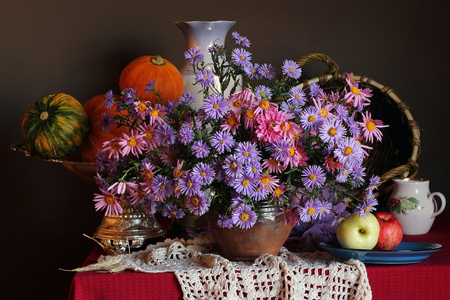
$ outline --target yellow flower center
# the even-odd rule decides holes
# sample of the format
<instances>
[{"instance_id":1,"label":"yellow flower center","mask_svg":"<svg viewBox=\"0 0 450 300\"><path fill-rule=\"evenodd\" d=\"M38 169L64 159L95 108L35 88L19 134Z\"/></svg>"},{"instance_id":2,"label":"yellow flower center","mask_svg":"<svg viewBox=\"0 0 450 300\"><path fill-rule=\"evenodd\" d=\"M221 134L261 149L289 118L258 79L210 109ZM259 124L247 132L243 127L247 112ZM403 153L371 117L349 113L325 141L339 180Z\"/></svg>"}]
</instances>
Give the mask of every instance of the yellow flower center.
<instances>
[{"instance_id":1,"label":"yellow flower center","mask_svg":"<svg viewBox=\"0 0 450 300\"><path fill-rule=\"evenodd\" d=\"M236 107L241 107L242 101L243 100L239 99L233 103L233 106Z\"/></svg>"},{"instance_id":2,"label":"yellow flower center","mask_svg":"<svg viewBox=\"0 0 450 300\"><path fill-rule=\"evenodd\" d=\"M313 215L315 213L315 209L311 207L309 209L308 207L307 214L309 215Z\"/></svg>"},{"instance_id":3,"label":"yellow flower center","mask_svg":"<svg viewBox=\"0 0 450 300\"><path fill-rule=\"evenodd\" d=\"M254 110L250 109L246 111L246 117L250 119L254 118L255 117Z\"/></svg>"},{"instance_id":4,"label":"yellow flower center","mask_svg":"<svg viewBox=\"0 0 450 300\"><path fill-rule=\"evenodd\" d=\"M187 182L186 185L188 187L192 187L193 183L191 182Z\"/></svg>"},{"instance_id":5,"label":"yellow flower center","mask_svg":"<svg viewBox=\"0 0 450 300\"><path fill-rule=\"evenodd\" d=\"M290 122L285 122L281 124L280 129L285 132L289 131L291 126L289 123Z\"/></svg>"},{"instance_id":6,"label":"yellow flower center","mask_svg":"<svg viewBox=\"0 0 450 300\"><path fill-rule=\"evenodd\" d=\"M335 128L330 128L328 132L329 135L332 136L336 135L337 131Z\"/></svg>"},{"instance_id":7,"label":"yellow flower center","mask_svg":"<svg viewBox=\"0 0 450 300\"><path fill-rule=\"evenodd\" d=\"M342 174L344 175L344 176L348 174L348 170L343 170Z\"/></svg>"},{"instance_id":8,"label":"yellow flower center","mask_svg":"<svg viewBox=\"0 0 450 300\"><path fill-rule=\"evenodd\" d=\"M248 213L245 213L245 212L241 214L240 217L241 221L245 221L244 222L248 220L249 218L249 217Z\"/></svg>"},{"instance_id":9,"label":"yellow flower center","mask_svg":"<svg viewBox=\"0 0 450 300\"><path fill-rule=\"evenodd\" d=\"M269 183L270 182L270 178L266 177L264 177L261 179L261 183L265 185Z\"/></svg>"},{"instance_id":10,"label":"yellow flower center","mask_svg":"<svg viewBox=\"0 0 450 300\"><path fill-rule=\"evenodd\" d=\"M250 180L245 179L242 181L242 185L244 186L248 186L250 182L248 181Z\"/></svg>"},{"instance_id":11,"label":"yellow flower center","mask_svg":"<svg viewBox=\"0 0 450 300\"><path fill-rule=\"evenodd\" d=\"M292 67L290 67L289 70L290 72L294 72L296 70Z\"/></svg>"},{"instance_id":12,"label":"yellow flower center","mask_svg":"<svg viewBox=\"0 0 450 300\"><path fill-rule=\"evenodd\" d=\"M131 147L135 147L137 144L137 140L133 137L129 139L127 144Z\"/></svg>"},{"instance_id":13,"label":"yellow flower center","mask_svg":"<svg viewBox=\"0 0 450 300\"><path fill-rule=\"evenodd\" d=\"M270 104L270 102L266 100L262 100L259 105L262 109L265 109L269 108Z\"/></svg>"},{"instance_id":14,"label":"yellow flower center","mask_svg":"<svg viewBox=\"0 0 450 300\"><path fill-rule=\"evenodd\" d=\"M140 112L144 112L147 108L146 104L141 102L138 106L138 111Z\"/></svg>"},{"instance_id":15,"label":"yellow flower center","mask_svg":"<svg viewBox=\"0 0 450 300\"><path fill-rule=\"evenodd\" d=\"M374 122L372 121L368 121L366 124L367 129L371 131L373 131L375 128L376 127Z\"/></svg>"},{"instance_id":16,"label":"yellow flower center","mask_svg":"<svg viewBox=\"0 0 450 300\"><path fill-rule=\"evenodd\" d=\"M354 95L359 95L360 93L359 89L357 87L353 87L352 86L351 91Z\"/></svg>"},{"instance_id":17,"label":"yellow flower center","mask_svg":"<svg viewBox=\"0 0 450 300\"><path fill-rule=\"evenodd\" d=\"M274 160L276 159L271 158L269 161L270 164L273 165L278 165L278 161Z\"/></svg>"},{"instance_id":18,"label":"yellow flower center","mask_svg":"<svg viewBox=\"0 0 450 300\"><path fill-rule=\"evenodd\" d=\"M324 117L324 118L328 115L328 111L326 109L322 108L321 111L320 116Z\"/></svg>"},{"instance_id":19,"label":"yellow flower center","mask_svg":"<svg viewBox=\"0 0 450 300\"><path fill-rule=\"evenodd\" d=\"M201 177L205 177L206 176L206 172L201 172L200 175Z\"/></svg>"},{"instance_id":20,"label":"yellow flower center","mask_svg":"<svg viewBox=\"0 0 450 300\"><path fill-rule=\"evenodd\" d=\"M161 184L159 186L160 189L164 190L165 189L165 185Z\"/></svg>"},{"instance_id":21,"label":"yellow flower center","mask_svg":"<svg viewBox=\"0 0 450 300\"><path fill-rule=\"evenodd\" d=\"M175 177L181 177L183 173L182 170L178 169L176 169L174 173Z\"/></svg>"},{"instance_id":22,"label":"yellow flower center","mask_svg":"<svg viewBox=\"0 0 450 300\"><path fill-rule=\"evenodd\" d=\"M115 198L111 195L106 195L104 198L105 202L110 205L115 203L116 202Z\"/></svg>"},{"instance_id":23,"label":"yellow flower center","mask_svg":"<svg viewBox=\"0 0 450 300\"><path fill-rule=\"evenodd\" d=\"M315 121L315 117L316 116L312 115L308 117L308 121L310 122L314 122Z\"/></svg>"},{"instance_id":24,"label":"yellow flower center","mask_svg":"<svg viewBox=\"0 0 450 300\"><path fill-rule=\"evenodd\" d=\"M290 156L292 156L290 157L294 156L295 152L295 149L292 147L290 147L288 151Z\"/></svg>"},{"instance_id":25,"label":"yellow flower center","mask_svg":"<svg viewBox=\"0 0 450 300\"><path fill-rule=\"evenodd\" d=\"M251 168L252 172L256 172L257 170L258 169L254 166Z\"/></svg>"},{"instance_id":26,"label":"yellow flower center","mask_svg":"<svg viewBox=\"0 0 450 300\"><path fill-rule=\"evenodd\" d=\"M154 177L153 176L152 172L148 171L146 172L145 172L144 176L149 180L150 180Z\"/></svg>"},{"instance_id":27,"label":"yellow flower center","mask_svg":"<svg viewBox=\"0 0 450 300\"><path fill-rule=\"evenodd\" d=\"M275 189L274 194L277 198L279 196L281 195L281 190L282 189L279 188Z\"/></svg>"},{"instance_id":28,"label":"yellow flower center","mask_svg":"<svg viewBox=\"0 0 450 300\"><path fill-rule=\"evenodd\" d=\"M191 201L194 206L196 207L200 206L200 201L198 197L196 196L195 195L192 199L192 201Z\"/></svg>"},{"instance_id":29,"label":"yellow flower center","mask_svg":"<svg viewBox=\"0 0 450 300\"><path fill-rule=\"evenodd\" d=\"M349 146L347 147L346 147L344 151L344 155L346 156L350 155L353 151L353 149Z\"/></svg>"},{"instance_id":30,"label":"yellow flower center","mask_svg":"<svg viewBox=\"0 0 450 300\"><path fill-rule=\"evenodd\" d=\"M370 211L372 207L370 206L368 206L364 209L365 213L366 213Z\"/></svg>"},{"instance_id":31,"label":"yellow flower center","mask_svg":"<svg viewBox=\"0 0 450 300\"><path fill-rule=\"evenodd\" d=\"M158 110L152 110L151 114L153 117L157 117L159 114Z\"/></svg>"},{"instance_id":32,"label":"yellow flower center","mask_svg":"<svg viewBox=\"0 0 450 300\"><path fill-rule=\"evenodd\" d=\"M241 55L240 58L241 60L245 60L245 56L243 55Z\"/></svg>"},{"instance_id":33,"label":"yellow flower center","mask_svg":"<svg viewBox=\"0 0 450 300\"><path fill-rule=\"evenodd\" d=\"M234 117L229 117L227 120L227 124L231 126L234 126L236 123L236 118Z\"/></svg>"},{"instance_id":34,"label":"yellow flower center","mask_svg":"<svg viewBox=\"0 0 450 300\"><path fill-rule=\"evenodd\" d=\"M310 180L315 181L317 180L317 176L313 174L312 174L309 176Z\"/></svg>"},{"instance_id":35,"label":"yellow flower center","mask_svg":"<svg viewBox=\"0 0 450 300\"><path fill-rule=\"evenodd\" d=\"M147 140L152 140L153 138L153 133L149 131L145 131L145 134L144 139Z\"/></svg>"},{"instance_id":36,"label":"yellow flower center","mask_svg":"<svg viewBox=\"0 0 450 300\"><path fill-rule=\"evenodd\" d=\"M119 141L115 140L116 141L112 141L111 144L111 148L115 150L119 149L120 148L119 143Z\"/></svg>"},{"instance_id":37,"label":"yellow flower center","mask_svg":"<svg viewBox=\"0 0 450 300\"><path fill-rule=\"evenodd\" d=\"M243 156L248 157L249 156L249 152L247 151L246 150L243 154Z\"/></svg>"},{"instance_id":38,"label":"yellow flower center","mask_svg":"<svg viewBox=\"0 0 450 300\"><path fill-rule=\"evenodd\" d=\"M230 168L234 170L235 168L236 170L238 166L236 162L232 162L234 163L231 163Z\"/></svg>"},{"instance_id":39,"label":"yellow flower center","mask_svg":"<svg viewBox=\"0 0 450 300\"><path fill-rule=\"evenodd\" d=\"M139 198L143 198L147 193L145 191L141 190L140 189L138 196L139 194Z\"/></svg>"}]
</instances>

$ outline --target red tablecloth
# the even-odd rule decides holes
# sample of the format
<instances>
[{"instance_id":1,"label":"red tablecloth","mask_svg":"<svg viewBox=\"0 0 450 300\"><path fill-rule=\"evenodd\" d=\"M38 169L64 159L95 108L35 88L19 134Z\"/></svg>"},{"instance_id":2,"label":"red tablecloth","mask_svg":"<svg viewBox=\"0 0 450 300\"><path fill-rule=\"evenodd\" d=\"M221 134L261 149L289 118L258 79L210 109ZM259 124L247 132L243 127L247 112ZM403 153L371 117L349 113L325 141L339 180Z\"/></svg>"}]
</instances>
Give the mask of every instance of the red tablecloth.
<instances>
[{"instance_id":1,"label":"red tablecloth","mask_svg":"<svg viewBox=\"0 0 450 300\"><path fill-rule=\"evenodd\" d=\"M450 289L447 284L450 280L450 235L447 231L450 227L450 212L446 212L436 218L435 223L429 233L425 235L411 236L405 235L403 241L424 242L432 242L442 244L444 249L436 253L421 263L404 265L366 265L369 279L373 294L373 299L377 300L394 299L398 300L403 299L450 299ZM131 271L124 271L117 274L113 274L97 272L80 272L75 274L69 294L69 300L128 299L182 299L181 287L173 273L139 273ZM98 257L103 253L101 247L95 247L82 266L97 262Z\"/></svg>"}]
</instances>

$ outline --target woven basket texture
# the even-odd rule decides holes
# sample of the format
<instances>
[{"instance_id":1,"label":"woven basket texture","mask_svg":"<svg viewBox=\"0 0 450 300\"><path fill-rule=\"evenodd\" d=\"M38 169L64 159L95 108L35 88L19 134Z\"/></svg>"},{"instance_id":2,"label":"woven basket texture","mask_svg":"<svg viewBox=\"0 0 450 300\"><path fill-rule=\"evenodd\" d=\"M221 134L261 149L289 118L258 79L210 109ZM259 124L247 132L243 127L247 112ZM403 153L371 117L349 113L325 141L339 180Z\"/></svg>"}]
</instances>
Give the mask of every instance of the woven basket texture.
<instances>
[{"instance_id":1,"label":"woven basket texture","mask_svg":"<svg viewBox=\"0 0 450 300\"><path fill-rule=\"evenodd\" d=\"M382 129L383 137L381 142L374 141L373 149L368 151L369 155L364 164L368 178L374 174L380 176L381 180L378 188L377 197L383 201L389 196L392 188L392 179L399 178L408 178L413 177L417 174L419 166L417 160L420 154L420 131L418 123L413 118L408 106L398 96L392 89L383 85L368 77L364 76L354 75L353 78L360 82L360 86L364 88L368 88L372 90L371 104L368 108L374 119L382 120L383 124L390 126ZM311 61L319 61L328 64L328 71L324 74L316 78L304 80L300 86L303 90L307 90L311 84L316 83L320 85L324 90L334 90L337 88L344 87L345 83L344 74L339 73L339 66L328 56L321 53L315 53L306 55L297 60L297 64L301 66Z\"/></svg>"}]
</instances>

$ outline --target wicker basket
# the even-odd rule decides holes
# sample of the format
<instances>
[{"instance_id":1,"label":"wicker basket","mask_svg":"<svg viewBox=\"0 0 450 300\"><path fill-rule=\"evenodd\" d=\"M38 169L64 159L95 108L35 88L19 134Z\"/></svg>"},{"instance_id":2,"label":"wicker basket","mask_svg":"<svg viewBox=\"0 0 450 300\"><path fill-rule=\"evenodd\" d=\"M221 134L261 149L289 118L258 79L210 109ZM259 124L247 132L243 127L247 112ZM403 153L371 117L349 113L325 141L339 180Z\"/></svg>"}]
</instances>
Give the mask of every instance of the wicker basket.
<instances>
[{"instance_id":1,"label":"wicker basket","mask_svg":"<svg viewBox=\"0 0 450 300\"><path fill-rule=\"evenodd\" d=\"M362 87L371 89L373 94L371 100L371 104L368 108L374 119L382 120L384 125L385 124L390 126L382 129L383 134L383 138L381 142L374 142L373 149L369 152L370 156L365 163L366 173L369 177L373 174L380 176L381 180L378 189L377 196L381 204L391 192L393 178L402 178L413 177L417 174L418 168L417 160L420 153L420 132L418 123L414 120L408 106L404 102L403 103L392 89L381 84L368 77L354 75L354 80L359 80ZM339 67L331 58L324 54L319 53L315 53L304 56L297 60L297 64L301 66L311 61L319 61L328 64L328 71L324 74L318 77L308 80L304 80L300 86L304 90L308 89L311 84L316 83L320 85L324 90L330 89L334 89L345 84L345 80L343 74L338 73Z\"/></svg>"}]
</instances>

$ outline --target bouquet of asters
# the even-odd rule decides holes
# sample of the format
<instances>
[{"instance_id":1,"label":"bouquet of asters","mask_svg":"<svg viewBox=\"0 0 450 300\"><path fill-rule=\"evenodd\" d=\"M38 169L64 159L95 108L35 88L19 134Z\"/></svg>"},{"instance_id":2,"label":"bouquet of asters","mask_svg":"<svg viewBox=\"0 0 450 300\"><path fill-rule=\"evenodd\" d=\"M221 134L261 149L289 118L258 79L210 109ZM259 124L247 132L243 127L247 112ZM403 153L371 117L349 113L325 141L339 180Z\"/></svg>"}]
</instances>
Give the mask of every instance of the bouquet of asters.
<instances>
[{"instance_id":1,"label":"bouquet of asters","mask_svg":"<svg viewBox=\"0 0 450 300\"><path fill-rule=\"evenodd\" d=\"M105 129L114 124L129 127L129 133L105 143L97 158L97 164L103 175L98 174L96 178L100 191L94 198L96 210L104 209L107 215L120 215L124 203L143 205L151 213L159 213L167 217L182 218L186 211L199 216L207 213L214 202L224 208L217 225L224 227L250 228L260 220L258 202L266 201L279 207L279 212L290 225L318 220L325 216L337 222L354 211L364 215L374 210L377 202L372 193L379 181L378 175L367 178L363 164L373 141L382 139L381 127L385 127L380 120L373 120L366 106L370 105L371 90L360 87L350 74L346 74L346 87L327 92L314 83L305 91L298 86L302 70L292 59L284 61L279 75L271 64L252 63L249 39L235 32L232 36L236 44L229 53L223 46L213 45L206 54L194 48L184 52L196 75L196 83L202 86L202 107L194 110L191 106L197 95L184 94L163 106L163 101L142 101L135 90L127 88L116 98L112 91L106 92L105 105L126 112L115 117L105 116ZM344 201L347 208L345 212L335 213L333 204ZM158 95L158 87L149 81L146 92ZM211 55L212 63L205 63L204 55ZM231 90L228 96L222 91Z\"/></svg>"}]
</instances>

